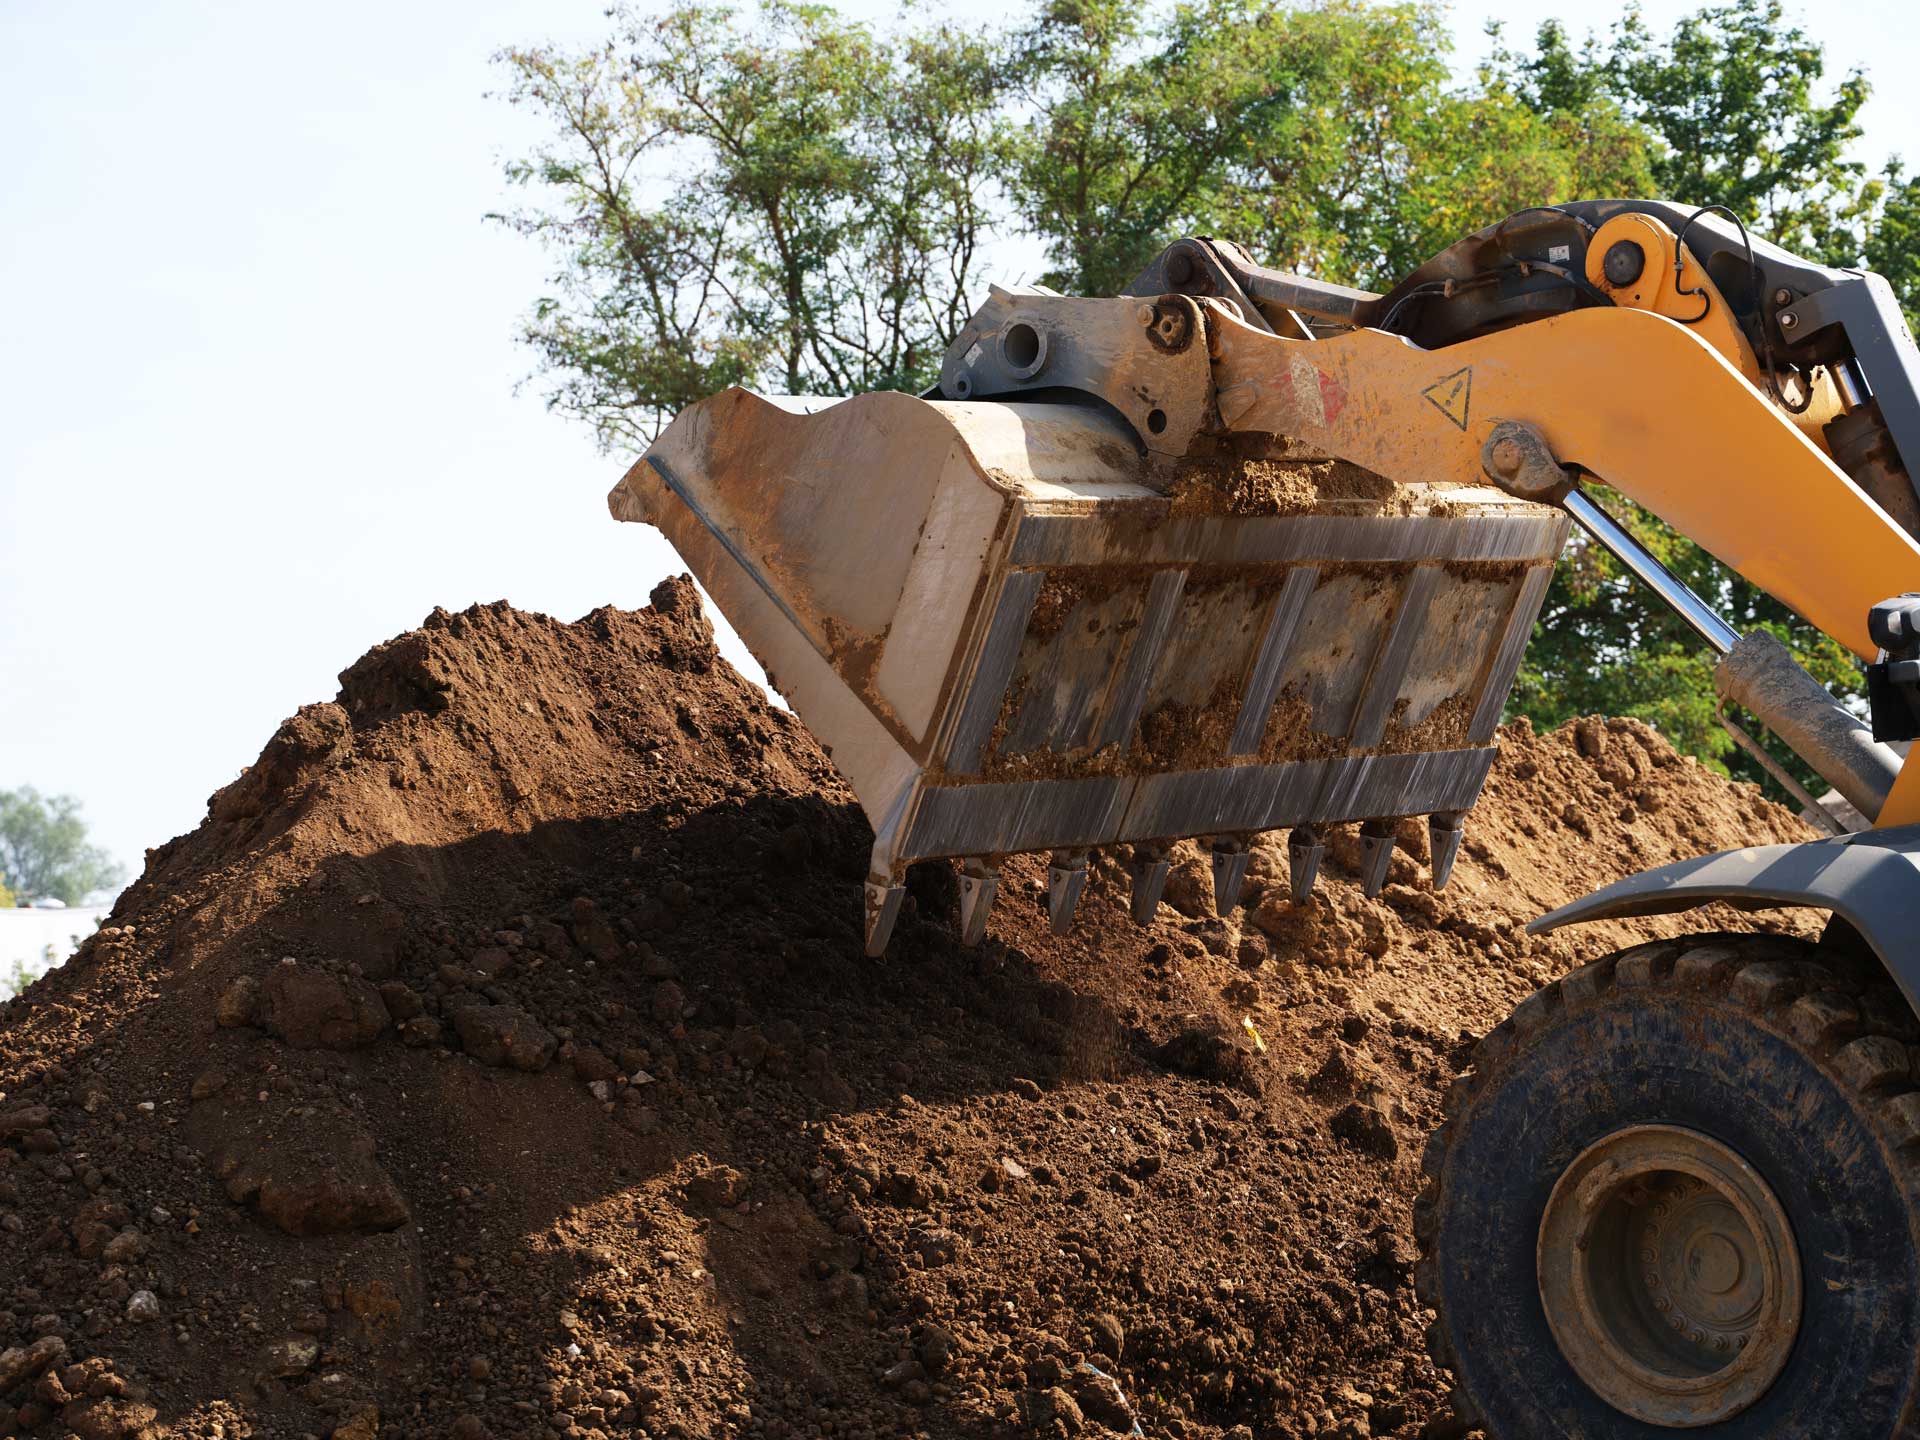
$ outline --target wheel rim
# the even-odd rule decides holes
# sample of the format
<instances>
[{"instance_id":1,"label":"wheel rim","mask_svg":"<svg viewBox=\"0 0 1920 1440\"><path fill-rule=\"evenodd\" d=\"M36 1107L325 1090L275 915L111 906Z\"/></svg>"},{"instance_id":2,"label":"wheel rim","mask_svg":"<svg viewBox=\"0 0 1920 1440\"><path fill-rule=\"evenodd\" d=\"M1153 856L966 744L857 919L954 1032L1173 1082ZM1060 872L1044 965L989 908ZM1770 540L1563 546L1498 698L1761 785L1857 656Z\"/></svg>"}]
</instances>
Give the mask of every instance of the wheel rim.
<instances>
[{"instance_id":1,"label":"wheel rim","mask_svg":"<svg viewBox=\"0 0 1920 1440\"><path fill-rule=\"evenodd\" d=\"M1538 1285L1549 1326L1564 1357L1585 1383L1616 1410L1649 1424L1685 1429L1725 1420L1757 1402L1785 1367L1799 1329L1802 1306L1801 1267L1789 1219L1767 1182L1734 1151L1703 1134L1675 1126L1643 1125L1617 1131L1587 1148L1562 1175L1548 1200L1537 1240Z\"/></svg>"}]
</instances>

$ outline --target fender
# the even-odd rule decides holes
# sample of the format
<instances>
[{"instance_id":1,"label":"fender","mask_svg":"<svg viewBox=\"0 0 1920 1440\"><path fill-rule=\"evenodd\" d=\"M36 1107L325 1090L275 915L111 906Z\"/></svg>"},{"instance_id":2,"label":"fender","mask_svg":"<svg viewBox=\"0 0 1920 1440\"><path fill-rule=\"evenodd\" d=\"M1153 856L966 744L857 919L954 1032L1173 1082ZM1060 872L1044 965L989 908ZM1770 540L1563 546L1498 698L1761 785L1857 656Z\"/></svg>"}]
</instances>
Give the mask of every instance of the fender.
<instances>
[{"instance_id":1,"label":"fender","mask_svg":"<svg viewBox=\"0 0 1920 1440\"><path fill-rule=\"evenodd\" d=\"M1851 925L1874 951L1920 1015L1920 825L1906 825L1811 842L1734 849L1637 873L1536 919L1527 929L1537 934L1588 921L1676 913L1720 900L1748 909L1801 906L1828 910Z\"/></svg>"}]
</instances>

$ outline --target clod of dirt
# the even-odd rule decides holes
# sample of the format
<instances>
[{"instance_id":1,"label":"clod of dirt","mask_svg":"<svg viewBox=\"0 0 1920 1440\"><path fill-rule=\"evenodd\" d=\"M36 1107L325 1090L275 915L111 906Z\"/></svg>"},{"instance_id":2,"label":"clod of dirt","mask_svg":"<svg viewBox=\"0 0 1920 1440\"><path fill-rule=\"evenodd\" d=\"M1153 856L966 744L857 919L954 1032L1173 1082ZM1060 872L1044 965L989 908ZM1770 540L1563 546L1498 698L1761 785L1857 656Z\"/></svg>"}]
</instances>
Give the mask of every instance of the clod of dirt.
<instances>
[{"instance_id":1,"label":"clod of dirt","mask_svg":"<svg viewBox=\"0 0 1920 1440\"><path fill-rule=\"evenodd\" d=\"M466 1004L452 1011L452 1022L466 1053L484 1065L503 1066L526 1072L539 1072L551 1061L560 1041L525 1011L513 1005Z\"/></svg>"},{"instance_id":2,"label":"clod of dirt","mask_svg":"<svg viewBox=\"0 0 1920 1440\"><path fill-rule=\"evenodd\" d=\"M386 1028L389 1016L377 990L356 976L334 975L288 958L267 973L257 1003L260 1024L296 1049L354 1049L373 1043Z\"/></svg>"},{"instance_id":3,"label":"clod of dirt","mask_svg":"<svg viewBox=\"0 0 1920 1440\"><path fill-rule=\"evenodd\" d=\"M1294 441L1281 440L1255 454L1159 461L1153 484L1172 499L1175 514L1271 515L1301 513L1323 508L1404 513L1432 507L1450 486L1408 487L1350 462L1316 454Z\"/></svg>"},{"instance_id":4,"label":"clod of dirt","mask_svg":"<svg viewBox=\"0 0 1920 1440\"><path fill-rule=\"evenodd\" d=\"M1216 917L1202 858L1182 845L1156 922L1132 926L1124 855L1095 857L1073 934L1049 930L1042 858L1010 861L985 945L961 947L951 873L916 873L885 961L863 957L859 902L871 832L805 729L720 661L690 581L673 580L639 613L599 610L570 626L496 605L432 617L349 667L336 700L300 710L188 835L163 846L76 958L0 1009L0 1434L331 1436L335 1440L460 1436L982 1436L1025 1424L1064 1434L1246 1435L1412 1437L1443 1404L1408 1273L1419 1152L1469 1040L1577 959L1660 932L1757 924L1804 931L1809 917L1711 912L1530 938L1536 914L1633 869L1729 845L1802 836L1792 816L1680 757L1645 725L1596 719L1548 736L1510 725L1448 890L1434 893L1417 852L1398 856L1378 898L1360 894L1354 839L1335 834L1314 901L1290 902L1282 835L1257 845L1239 905Z\"/></svg>"},{"instance_id":5,"label":"clod of dirt","mask_svg":"<svg viewBox=\"0 0 1920 1440\"><path fill-rule=\"evenodd\" d=\"M1346 1105L1332 1117L1329 1128L1335 1136L1363 1152L1389 1162L1398 1157L1399 1142L1391 1123L1382 1110L1374 1105L1357 1101Z\"/></svg>"}]
</instances>

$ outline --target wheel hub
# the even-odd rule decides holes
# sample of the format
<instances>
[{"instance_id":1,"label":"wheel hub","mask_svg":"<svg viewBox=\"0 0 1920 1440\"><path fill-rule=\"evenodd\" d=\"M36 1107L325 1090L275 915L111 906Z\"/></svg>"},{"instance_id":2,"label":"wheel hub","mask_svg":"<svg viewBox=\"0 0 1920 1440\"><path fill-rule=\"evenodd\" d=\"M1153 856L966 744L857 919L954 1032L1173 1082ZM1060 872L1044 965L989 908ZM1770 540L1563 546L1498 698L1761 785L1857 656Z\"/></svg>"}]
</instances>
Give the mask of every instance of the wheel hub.
<instances>
[{"instance_id":1,"label":"wheel hub","mask_svg":"<svg viewBox=\"0 0 1920 1440\"><path fill-rule=\"evenodd\" d=\"M1562 1175L1547 1203L1537 1242L1538 1281L1546 1318L1561 1352L1582 1380L1613 1408L1649 1424L1686 1429L1725 1420L1758 1401L1786 1365L1800 1324L1802 1296L1799 1256L1787 1215L1765 1180L1733 1151L1703 1134L1674 1126L1648 1125L1625 1128L1591 1145Z\"/></svg>"}]
</instances>

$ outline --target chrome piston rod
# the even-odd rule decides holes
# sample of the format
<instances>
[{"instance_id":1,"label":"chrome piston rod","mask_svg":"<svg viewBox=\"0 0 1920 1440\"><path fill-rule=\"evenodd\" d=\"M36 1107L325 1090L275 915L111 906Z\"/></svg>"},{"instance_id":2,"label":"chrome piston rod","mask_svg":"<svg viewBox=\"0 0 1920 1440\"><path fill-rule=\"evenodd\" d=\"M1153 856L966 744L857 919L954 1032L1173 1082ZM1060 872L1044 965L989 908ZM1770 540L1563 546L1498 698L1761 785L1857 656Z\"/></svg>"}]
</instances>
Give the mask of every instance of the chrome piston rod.
<instances>
[{"instance_id":1,"label":"chrome piston rod","mask_svg":"<svg viewBox=\"0 0 1920 1440\"><path fill-rule=\"evenodd\" d=\"M1740 634L1625 530L1622 526L1576 487L1567 492L1561 503L1582 528L1670 606L1704 640L1722 657L1731 652Z\"/></svg>"},{"instance_id":2,"label":"chrome piston rod","mask_svg":"<svg viewBox=\"0 0 1920 1440\"><path fill-rule=\"evenodd\" d=\"M1742 636L1576 486L1567 492L1561 502L1580 526L1663 599L1722 657L1714 679L1722 700L1735 702L1757 717L1869 820L1877 814L1902 764L1897 754L1873 739L1869 725L1837 703L1828 691L1796 662L1787 648L1763 630Z\"/></svg>"}]
</instances>

